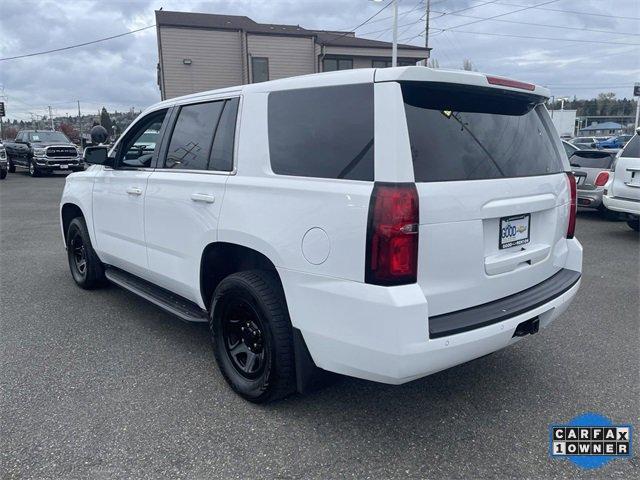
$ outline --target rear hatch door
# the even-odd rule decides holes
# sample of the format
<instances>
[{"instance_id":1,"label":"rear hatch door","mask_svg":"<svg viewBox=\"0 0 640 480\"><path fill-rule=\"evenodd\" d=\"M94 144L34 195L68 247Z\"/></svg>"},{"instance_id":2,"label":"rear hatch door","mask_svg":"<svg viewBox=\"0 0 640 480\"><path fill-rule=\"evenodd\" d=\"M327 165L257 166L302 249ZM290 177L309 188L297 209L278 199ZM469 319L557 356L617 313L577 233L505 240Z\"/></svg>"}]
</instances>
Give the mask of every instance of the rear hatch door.
<instances>
[{"instance_id":1,"label":"rear hatch door","mask_svg":"<svg viewBox=\"0 0 640 480\"><path fill-rule=\"evenodd\" d=\"M610 170L614 157L611 153L599 150L581 150L573 153L569 159L570 165L573 172L576 177L577 185L577 189L588 190L595 190L595 180L600 172Z\"/></svg>"},{"instance_id":2,"label":"rear hatch door","mask_svg":"<svg viewBox=\"0 0 640 480\"><path fill-rule=\"evenodd\" d=\"M418 281L429 302L429 315L437 315L470 307L496 300L532 287L557 273L564 265L570 194L568 189L566 156L540 96L493 88L430 82L401 82L416 184L420 200L419 252Z\"/></svg>"},{"instance_id":3,"label":"rear hatch door","mask_svg":"<svg viewBox=\"0 0 640 480\"><path fill-rule=\"evenodd\" d=\"M631 200L640 201L640 137L636 134L625 146L615 164L615 170L613 183L611 187L611 194L615 197L619 197Z\"/></svg>"}]
</instances>

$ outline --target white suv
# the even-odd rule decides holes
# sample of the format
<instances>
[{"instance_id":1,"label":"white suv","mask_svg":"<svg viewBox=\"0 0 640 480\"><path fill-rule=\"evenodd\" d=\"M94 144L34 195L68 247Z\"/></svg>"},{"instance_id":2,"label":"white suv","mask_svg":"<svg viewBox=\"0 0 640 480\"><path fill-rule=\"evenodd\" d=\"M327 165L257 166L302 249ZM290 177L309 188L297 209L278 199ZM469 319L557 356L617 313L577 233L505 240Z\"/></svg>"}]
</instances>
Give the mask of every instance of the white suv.
<instances>
[{"instance_id":1,"label":"white suv","mask_svg":"<svg viewBox=\"0 0 640 480\"><path fill-rule=\"evenodd\" d=\"M577 189L564 150L544 106L548 91L533 85L478 73L409 67L331 72L212 91L164 101L143 112L108 153L102 146L85 150L89 170L68 176L61 203L61 223L72 276L82 288L95 288L106 278L185 320L209 322L218 366L234 390L253 402L264 402L306 389L325 371L393 384L403 383L496 351L545 326L562 313L576 294L581 278L582 249L574 234ZM139 141L149 131L158 132L154 145Z\"/></svg>"},{"instance_id":2,"label":"white suv","mask_svg":"<svg viewBox=\"0 0 640 480\"><path fill-rule=\"evenodd\" d=\"M611 210L628 214L628 218L627 222L630 228L636 231L640 231L640 137L638 131L619 153L615 161L614 168L614 174L605 187L603 200L606 207Z\"/></svg>"}]
</instances>

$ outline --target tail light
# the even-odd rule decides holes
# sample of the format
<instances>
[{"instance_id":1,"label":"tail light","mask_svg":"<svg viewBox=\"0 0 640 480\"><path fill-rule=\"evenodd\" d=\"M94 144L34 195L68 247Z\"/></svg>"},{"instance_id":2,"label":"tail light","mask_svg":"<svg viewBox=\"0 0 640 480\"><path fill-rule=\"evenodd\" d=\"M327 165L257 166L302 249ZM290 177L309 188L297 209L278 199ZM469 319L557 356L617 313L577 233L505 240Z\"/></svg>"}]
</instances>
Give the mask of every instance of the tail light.
<instances>
[{"instance_id":1,"label":"tail light","mask_svg":"<svg viewBox=\"0 0 640 480\"><path fill-rule=\"evenodd\" d=\"M567 179L570 193L569 214L569 219L566 238L570 239L574 237L576 220L577 204L577 192L576 181L574 176L571 172L567 172Z\"/></svg>"},{"instance_id":2,"label":"tail light","mask_svg":"<svg viewBox=\"0 0 640 480\"><path fill-rule=\"evenodd\" d=\"M605 185L609 179L609 172L605 171L601 171L596 178L595 182L595 186L597 187L601 187Z\"/></svg>"},{"instance_id":3,"label":"tail light","mask_svg":"<svg viewBox=\"0 0 640 480\"><path fill-rule=\"evenodd\" d=\"M365 279L367 283L387 286L413 283L417 282L418 227L419 219L418 196L415 184L394 184L376 183L372 195L369 210Z\"/></svg>"}]
</instances>

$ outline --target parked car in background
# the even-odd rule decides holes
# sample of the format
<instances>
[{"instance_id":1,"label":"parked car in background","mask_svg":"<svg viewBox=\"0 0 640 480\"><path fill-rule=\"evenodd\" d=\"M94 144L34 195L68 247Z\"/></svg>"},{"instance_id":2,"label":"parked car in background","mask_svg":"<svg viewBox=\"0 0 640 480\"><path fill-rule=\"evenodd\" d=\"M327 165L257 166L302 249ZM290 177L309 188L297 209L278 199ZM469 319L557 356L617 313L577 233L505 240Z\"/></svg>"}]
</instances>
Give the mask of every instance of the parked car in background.
<instances>
[{"instance_id":1,"label":"parked car in background","mask_svg":"<svg viewBox=\"0 0 640 480\"><path fill-rule=\"evenodd\" d=\"M580 149L592 149L596 148L598 141L597 137L577 137L570 140L569 142L573 145Z\"/></svg>"},{"instance_id":2,"label":"parked car in background","mask_svg":"<svg viewBox=\"0 0 640 480\"><path fill-rule=\"evenodd\" d=\"M580 150L580 148L570 143L569 141L562 139L561 142L567 156L567 159L571 157L573 153Z\"/></svg>"},{"instance_id":3,"label":"parked car in background","mask_svg":"<svg viewBox=\"0 0 640 480\"><path fill-rule=\"evenodd\" d=\"M17 167L25 168L33 178L43 173L51 173L55 171L78 171L83 170L82 157L77 148L62 132L43 130L23 130L18 133L14 142L5 142L9 163L9 171L13 173Z\"/></svg>"},{"instance_id":4,"label":"parked car in background","mask_svg":"<svg viewBox=\"0 0 640 480\"><path fill-rule=\"evenodd\" d=\"M8 159L4 145L0 142L0 179L5 179L7 175L8 169Z\"/></svg>"},{"instance_id":5,"label":"parked car in background","mask_svg":"<svg viewBox=\"0 0 640 480\"><path fill-rule=\"evenodd\" d=\"M608 180L611 173L611 168L616 156L612 153L601 150L589 149L591 150L578 150L572 153L569 160L573 173L576 178L578 199L577 200L579 207L595 208L603 212L606 212L602 199L604 187Z\"/></svg>"},{"instance_id":6,"label":"parked car in background","mask_svg":"<svg viewBox=\"0 0 640 480\"><path fill-rule=\"evenodd\" d=\"M98 288L106 278L183 319L209 323L217 364L231 388L248 400L263 403L305 389L318 369L397 385L494 352L546 327L566 310L580 286L583 248L574 236L576 213L576 184L545 104L550 92L542 87L474 72L435 70L423 66L339 71L257 83L170 99L150 107L135 120L110 151L100 146L85 149L89 170L68 176L60 205L61 230L73 279L82 289ZM148 131L159 132L153 151L136 148Z\"/></svg>"},{"instance_id":7,"label":"parked car in background","mask_svg":"<svg viewBox=\"0 0 640 480\"><path fill-rule=\"evenodd\" d=\"M634 231L639 231L640 227L640 143L639 130L625 146L616 159L614 171L612 177L605 187L604 198L604 203L607 208L614 211L625 213L628 218L627 223Z\"/></svg>"},{"instance_id":8,"label":"parked car in background","mask_svg":"<svg viewBox=\"0 0 640 480\"><path fill-rule=\"evenodd\" d=\"M623 148L626 143L632 138L632 135L620 135L614 136L608 138L604 140L598 141L595 148L602 149L611 149L615 150Z\"/></svg>"}]
</instances>

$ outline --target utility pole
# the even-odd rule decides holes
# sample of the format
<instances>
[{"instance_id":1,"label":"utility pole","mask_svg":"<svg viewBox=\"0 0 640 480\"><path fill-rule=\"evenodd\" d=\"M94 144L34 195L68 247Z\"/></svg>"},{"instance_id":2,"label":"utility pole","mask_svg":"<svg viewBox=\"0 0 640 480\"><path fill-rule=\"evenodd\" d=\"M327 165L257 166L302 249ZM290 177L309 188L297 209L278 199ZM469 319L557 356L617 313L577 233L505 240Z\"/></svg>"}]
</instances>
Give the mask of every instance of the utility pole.
<instances>
[{"instance_id":1,"label":"utility pole","mask_svg":"<svg viewBox=\"0 0 640 480\"><path fill-rule=\"evenodd\" d=\"M398 0L393 0L393 35L392 58L392 67L397 67L397 53L398 31Z\"/></svg>"},{"instance_id":2,"label":"utility pole","mask_svg":"<svg viewBox=\"0 0 640 480\"><path fill-rule=\"evenodd\" d=\"M49 116L51 129L53 132L54 128L54 124L52 114L52 110L51 106L48 106Z\"/></svg>"},{"instance_id":3,"label":"utility pole","mask_svg":"<svg viewBox=\"0 0 640 480\"><path fill-rule=\"evenodd\" d=\"M634 86L634 95L636 98L636 111L634 128L637 130L639 126L640 112L640 83L635 83Z\"/></svg>"},{"instance_id":4,"label":"utility pole","mask_svg":"<svg viewBox=\"0 0 640 480\"><path fill-rule=\"evenodd\" d=\"M80 143L81 147L83 146L82 127L81 113L80 106L80 102L79 100L77 101L78 107L78 127Z\"/></svg>"},{"instance_id":5,"label":"utility pole","mask_svg":"<svg viewBox=\"0 0 640 480\"><path fill-rule=\"evenodd\" d=\"M426 8L425 29L425 48L429 49L429 35L430 13L430 8L431 0L427 0L426 4Z\"/></svg>"}]
</instances>

